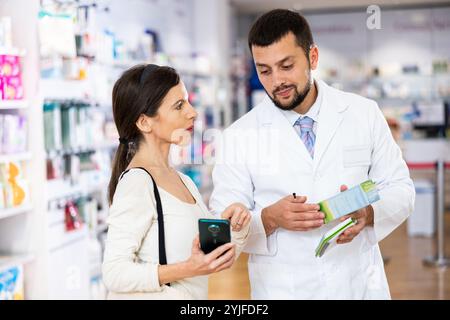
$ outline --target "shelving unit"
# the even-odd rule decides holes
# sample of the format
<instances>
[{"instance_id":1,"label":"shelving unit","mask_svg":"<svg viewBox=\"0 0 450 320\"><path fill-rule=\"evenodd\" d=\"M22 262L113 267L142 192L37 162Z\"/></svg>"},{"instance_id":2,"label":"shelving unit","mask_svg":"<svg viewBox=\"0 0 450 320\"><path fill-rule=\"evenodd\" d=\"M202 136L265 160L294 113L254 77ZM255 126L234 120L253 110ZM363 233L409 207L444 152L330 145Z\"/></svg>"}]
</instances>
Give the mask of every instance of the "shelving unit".
<instances>
[{"instance_id":1,"label":"shelving unit","mask_svg":"<svg viewBox=\"0 0 450 320\"><path fill-rule=\"evenodd\" d=\"M27 204L12 208L5 209L1 209L0 212L0 220L5 218L9 218L10 217L15 216L26 213L32 211L33 208L31 204Z\"/></svg>"},{"instance_id":2,"label":"shelving unit","mask_svg":"<svg viewBox=\"0 0 450 320\"><path fill-rule=\"evenodd\" d=\"M23 48L18 53L26 53L23 60L25 101L0 101L0 112L19 113L29 118L28 135L29 149L25 152L0 156L0 164L11 161L23 163L30 182L31 203L17 208L0 211L0 253L7 258L0 258L0 265L24 264L26 299L45 299L49 298L68 299L90 299L90 285L101 286L101 262L95 240L103 238L107 229L106 221L108 206L106 195L109 176L107 170L100 170L95 174L81 170L82 174L76 176L68 175L47 181L46 162L55 158L65 158L76 157L81 154L111 155L118 144L116 137L110 136L106 139L96 139L91 145L47 151L46 146L43 104L49 100L71 100L84 101L108 115L108 120L112 119L110 89L121 72L134 65L149 62L135 59L116 60L109 62L89 61L86 78L82 80L50 79L42 78L39 68L40 52L38 40L38 18L41 2L37 0L1 0L0 7L2 14L12 17L14 36L18 46ZM226 125L228 117L221 114L227 111L227 102L223 92L227 86L227 74L222 70L204 71L197 69L192 57L188 62L174 65L189 88L197 81L207 83L212 95L206 103L203 99L196 107L201 117L208 108L212 107L215 127ZM98 221L86 223L81 229L67 232L65 224L65 214L62 203L68 200L73 201L80 197L98 202ZM194 27L195 39L190 39L191 50L212 58L211 65L227 66L222 59L225 55L221 48L228 39L203 40L204 24ZM200 18L206 10L211 13L208 23L215 28L221 8L208 0L190 0L196 14ZM81 273L80 290L70 290L66 287L68 275L74 266ZM210 169L200 165L193 165L199 170L202 177L207 176ZM207 180L201 188L202 193L209 193L212 185ZM181 2L173 1L170 5L176 14L175 6L186 6ZM122 1L112 0L110 6L124 6ZM145 17L142 21L134 21L146 27L149 18ZM143 1L146 6L163 5ZM136 10L136 5L131 2L129 10ZM184 52L180 54L185 60L190 54ZM18 6L25 8L24 12L17 10ZM174 32L162 29L158 32ZM176 32L192 32L187 30L179 30ZM198 50L200 40L204 42ZM189 20L194 15L188 14Z\"/></svg>"},{"instance_id":3,"label":"shelving unit","mask_svg":"<svg viewBox=\"0 0 450 320\"><path fill-rule=\"evenodd\" d=\"M0 47L0 54L3 55L12 55L16 56L23 57L26 55L27 51L24 49L19 48L15 47L9 48L4 48Z\"/></svg>"},{"instance_id":4,"label":"shelving unit","mask_svg":"<svg viewBox=\"0 0 450 320\"><path fill-rule=\"evenodd\" d=\"M24 153L8 154L0 154L0 163L5 163L13 161L27 161L32 159L32 155L31 152L22 152Z\"/></svg>"},{"instance_id":5,"label":"shelving unit","mask_svg":"<svg viewBox=\"0 0 450 320\"><path fill-rule=\"evenodd\" d=\"M27 200L22 203L0 209L0 271L4 277L4 272L13 272L17 274L17 282L13 284L19 286L23 283L19 279L24 279L24 273L29 272L29 264L35 261L36 256L30 245L31 240L24 230L25 226L30 219L35 208L33 198L25 191ZM9 164L9 163L15 163L20 165L20 178L25 179L29 183L32 178L30 171L30 163L33 158L33 154L28 144L28 149L22 152L8 153L0 153L0 165L5 167L6 172ZM0 114L5 115L19 117L25 117L27 122L30 120L30 100L0 100ZM19 76L24 83L27 79L28 73L23 69L24 65L23 60L26 60L26 56L27 50L18 48L3 49L0 49L0 54L15 56L19 56L21 60L21 72ZM0 193L0 197L4 197L4 188ZM19 150L15 144L14 150ZM6 293L2 289L2 294Z\"/></svg>"},{"instance_id":6,"label":"shelving unit","mask_svg":"<svg viewBox=\"0 0 450 320\"><path fill-rule=\"evenodd\" d=\"M34 261L36 257L32 254L26 254L6 255L2 255L0 252L0 268L3 269L18 265L25 265Z\"/></svg>"},{"instance_id":7,"label":"shelving unit","mask_svg":"<svg viewBox=\"0 0 450 320\"><path fill-rule=\"evenodd\" d=\"M0 111L3 110L13 110L24 109L28 108L29 104L27 100L0 100Z\"/></svg>"}]
</instances>

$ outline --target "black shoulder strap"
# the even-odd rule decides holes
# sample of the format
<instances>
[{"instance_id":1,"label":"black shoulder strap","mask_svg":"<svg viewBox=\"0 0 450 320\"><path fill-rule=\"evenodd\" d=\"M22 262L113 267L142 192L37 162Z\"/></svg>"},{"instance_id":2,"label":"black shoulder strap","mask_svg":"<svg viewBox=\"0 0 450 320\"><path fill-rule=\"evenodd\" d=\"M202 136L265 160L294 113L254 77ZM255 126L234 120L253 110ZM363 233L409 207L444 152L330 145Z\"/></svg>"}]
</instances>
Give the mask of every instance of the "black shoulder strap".
<instances>
[{"instance_id":1,"label":"black shoulder strap","mask_svg":"<svg viewBox=\"0 0 450 320\"><path fill-rule=\"evenodd\" d=\"M152 176L145 168L139 167L135 167L127 170L123 172L119 180L123 177L123 175L132 169L141 169L145 171L151 177L153 184L154 194L156 201L156 206L158 218L158 225L159 255L159 261L160 265L166 265L167 263L165 244L164 221L163 214L162 205L159 193L158 188Z\"/></svg>"}]
</instances>

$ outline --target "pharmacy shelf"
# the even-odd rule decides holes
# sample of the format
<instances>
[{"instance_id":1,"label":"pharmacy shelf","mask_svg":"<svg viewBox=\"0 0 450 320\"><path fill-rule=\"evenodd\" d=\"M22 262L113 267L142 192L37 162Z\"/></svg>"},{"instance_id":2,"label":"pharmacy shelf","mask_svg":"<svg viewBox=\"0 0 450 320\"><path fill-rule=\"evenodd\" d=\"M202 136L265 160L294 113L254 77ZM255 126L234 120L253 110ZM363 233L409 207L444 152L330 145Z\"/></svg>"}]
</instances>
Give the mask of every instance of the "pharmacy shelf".
<instances>
[{"instance_id":1,"label":"pharmacy shelf","mask_svg":"<svg viewBox=\"0 0 450 320\"><path fill-rule=\"evenodd\" d=\"M61 199L87 195L94 192L105 190L107 190L108 182L104 181L100 181L89 183L77 183L73 184L68 181L58 179L47 181L48 193L48 201L52 201Z\"/></svg>"},{"instance_id":2,"label":"pharmacy shelf","mask_svg":"<svg viewBox=\"0 0 450 320\"><path fill-rule=\"evenodd\" d=\"M137 65L142 64L152 63L153 62L149 62L137 60L115 60L113 61L95 61L94 63L104 67L117 68L123 69L130 68Z\"/></svg>"},{"instance_id":3,"label":"pharmacy shelf","mask_svg":"<svg viewBox=\"0 0 450 320\"><path fill-rule=\"evenodd\" d=\"M64 100L75 99L89 101L94 97L94 87L92 83L89 79L83 80L55 79L47 78L41 78L40 83L41 87L40 87L42 96L48 99L60 99Z\"/></svg>"},{"instance_id":4,"label":"pharmacy shelf","mask_svg":"<svg viewBox=\"0 0 450 320\"><path fill-rule=\"evenodd\" d=\"M24 109L28 108L29 104L27 100L0 100L0 110L13 110Z\"/></svg>"},{"instance_id":5,"label":"pharmacy shelf","mask_svg":"<svg viewBox=\"0 0 450 320\"><path fill-rule=\"evenodd\" d=\"M122 61L103 62L101 61L95 62L101 66L113 68L127 69L133 67L137 65L155 63L151 61L133 60L120 60ZM179 67L172 65L170 66L174 68L183 76L191 76L207 78L216 76L220 75L215 73L210 72L197 70L190 68L183 67Z\"/></svg>"},{"instance_id":6,"label":"pharmacy shelf","mask_svg":"<svg viewBox=\"0 0 450 320\"><path fill-rule=\"evenodd\" d=\"M27 264L33 261L34 261L35 257L33 254L26 254L8 255L0 254L0 269L4 269L15 266L16 265Z\"/></svg>"},{"instance_id":7,"label":"pharmacy shelf","mask_svg":"<svg viewBox=\"0 0 450 320\"><path fill-rule=\"evenodd\" d=\"M50 252L54 252L70 245L77 241L82 240L88 237L88 229L86 225L82 224L80 228L69 231L66 230L64 224L60 224L60 226L51 229L52 232L49 232L49 248Z\"/></svg>"},{"instance_id":8,"label":"pharmacy shelf","mask_svg":"<svg viewBox=\"0 0 450 320\"><path fill-rule=\"evenodd\" d=\"M6 154L0 154L0 164L3 163L5 163L13 161L24 161L29 160L32 158L32 154L29 152L22 152L24 153Z\"/></svg>"},{"instance_id":9,"label":"pharmacy shelf","mask_svg":"<svg viewBox=\"0 0 450 320\"><path fill-rule=\"evenodd\" d=\"M181 75L182 76L191 76L203 78L209 78L217 76L219 76L218 74L202 71L195 70L182 68L176 68L175 66L175 68Z\"/></svg>"},{"instance_id":10,"label":"pharmacy shelf","mask_svg":"<svg viewBox=\"0 0 450 320\"><path fill-rule=\"evenodd\" d=\"M113 149L118 147L119 143L118 138L117 141L107 141L104 143L98 144L93 147L93 149L98 150L106 150Z\"/></svg>"},{"instance_id":11,"label":"pharmacy shelf","mask_svg":"<svg viewBox=\"0 0 450 320\"><path fill-rule=\"evenodd\" d=\"M93 153L99 151L109 150L112 149L117 148L118 144L118 142L107 142L99 144L98 144L91 146L80 147L67 149L55 150L51 150L47 151L47 158L51 159L52 158L60 156L71 155L81 154L86 153Z\"/></svg>"},{"instance_id":12,"label":"pharmacy shelf","mask_svg":"<svg viewBox=\"0 0 450 320\"><path fill-rule=\"evenodd\" d=\"M26 55L26 50L12 47L13 48L10 48L0 47L0 54L3 55L19 56L22 57Z\"/></svg>"},{"instance_id":13,"label":"pharmacy shelf","mask_svg":"<svg viewBox=\"0 0 450 320\"><path fill-rule=\"evenodd\" d=\"M1 209L0 212L0 220L6 218L29 212L33 209L33 208L31 204L25 204L27 205L22 205L18 207L5 209Z\"/></svg>"}]
</instances>

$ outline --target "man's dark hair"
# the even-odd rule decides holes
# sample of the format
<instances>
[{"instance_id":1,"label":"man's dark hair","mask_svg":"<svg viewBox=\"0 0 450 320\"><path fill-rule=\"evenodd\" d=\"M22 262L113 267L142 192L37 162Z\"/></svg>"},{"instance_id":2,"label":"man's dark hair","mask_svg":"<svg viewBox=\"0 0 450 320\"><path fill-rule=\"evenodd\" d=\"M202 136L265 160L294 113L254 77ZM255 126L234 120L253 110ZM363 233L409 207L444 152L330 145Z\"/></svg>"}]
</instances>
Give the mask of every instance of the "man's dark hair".
<instances>
[{"instance_id":1,"label":"man's dark hair","mask_svg":"<svg viewBox=\"0 0 450 320\"><path fill-rule=\"evenodd\" d=\"M252 45L263 47L268 46L278 41L290 32L292 32L296 38L298 45L303 48L307 58L309 57L309 51L314 42L310 26L304 17L298 13L289 10L281 9L276 9L266 13L257 19L249 32L248 41L250 52L252 52Z\"/></svg>"}]
</instances>

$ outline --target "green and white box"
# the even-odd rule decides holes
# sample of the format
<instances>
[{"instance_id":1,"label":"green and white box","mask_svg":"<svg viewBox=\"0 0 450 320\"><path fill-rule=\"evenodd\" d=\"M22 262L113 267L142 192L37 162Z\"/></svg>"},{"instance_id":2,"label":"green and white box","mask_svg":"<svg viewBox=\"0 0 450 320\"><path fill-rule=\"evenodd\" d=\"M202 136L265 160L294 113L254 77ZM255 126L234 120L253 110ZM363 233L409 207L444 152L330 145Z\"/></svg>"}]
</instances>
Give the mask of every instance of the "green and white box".
<instances>
[{"instance_id":1,"label":"green and white box","mask_svg":"<svg viewBox=\"0 0 450 320\"><path fill-rule=\"evenodd\" d=\"M324 222L327 223L365 207L379 200L380 199L376 185L372 180L368 180L356 186L338 194L326 200L319 202L320 209L325 215Z\"/></svg>"},{"instance_id":2,"label":"green and white box","mask_svg":"<svg viewBox=\"0 0 450 320\"><path fill-rule=\"evenodd\" d=\"M346 230L357 223L356 222L353 218L349 218L337 225L324 235L322 237L316 249L315 254L316 257L322 257L322 256L325 252L331 245L335 244L338 237Z\"/></svg>"}]
</instances>

